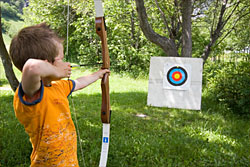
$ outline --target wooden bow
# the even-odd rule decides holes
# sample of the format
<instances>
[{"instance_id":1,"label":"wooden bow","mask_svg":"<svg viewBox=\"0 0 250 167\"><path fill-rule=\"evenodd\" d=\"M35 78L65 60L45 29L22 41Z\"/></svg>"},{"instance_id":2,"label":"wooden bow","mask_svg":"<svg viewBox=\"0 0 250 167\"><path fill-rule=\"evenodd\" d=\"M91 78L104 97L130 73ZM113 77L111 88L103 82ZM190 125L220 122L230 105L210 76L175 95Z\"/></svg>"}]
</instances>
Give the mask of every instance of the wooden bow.
<instances>
[{"instance_id":1,"label":"wooden bow","mask_svg":"<svg viewBox=\"0 0 250 167\"><path fill-rule=\"evenodd\" d=\"M101 155L99 165L99 167L106 167L107 162L110 139L109 134L110 136L110 119L111 113L110 106L109 85L109 75L107 72L103 77L101 82L102 94L102 95L101 118L103 126L102 144ZM100 38L101 39L102 47L102 54L103 64L102 69L109 69L110 67L110 61L108 48L107 41L107 34L103 10L102 5L102 1L100 0L94 0L95 4L96 14L95 25L96 23L96 32Z\"/></svg>"},{"instance_id":2,"label":"wooden bow","mask_svg":"<svg viewBox=\"0 0 250 167\"><path fill-rule=\"evenodd\" d=\"M107 33L106 28L105 21L104 17L96 17L95 21L96 27L96 33L97 33L101 40L102 46L102 54L103 64L102 69L109 69L110 67L110 61L108 48L107 41ZM110 123L110 118L111 114L110 107L109 85L109 75L107 72L103 77L101 82L102 94L102 102L101 113L101 117L102 123Z\"/></svg>"}]
</instances>

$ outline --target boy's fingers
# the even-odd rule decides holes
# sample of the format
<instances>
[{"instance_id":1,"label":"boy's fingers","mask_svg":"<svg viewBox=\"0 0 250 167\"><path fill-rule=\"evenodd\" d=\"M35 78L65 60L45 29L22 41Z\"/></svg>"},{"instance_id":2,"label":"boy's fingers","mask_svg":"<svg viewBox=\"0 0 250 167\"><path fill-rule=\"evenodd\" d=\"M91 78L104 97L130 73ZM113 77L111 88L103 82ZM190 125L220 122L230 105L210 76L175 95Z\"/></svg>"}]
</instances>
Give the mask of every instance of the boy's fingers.
<instances>
[{"instance_id":1,"label":"boy's fingers","mask_svg":"<svg viewBox=\"0 0 250 167\"><path fill-rule=\"evenodd\" d=\"M105 71L105 73L110 73L110 70L108 69L104 69Z\"/></svg>"}]
</instances>

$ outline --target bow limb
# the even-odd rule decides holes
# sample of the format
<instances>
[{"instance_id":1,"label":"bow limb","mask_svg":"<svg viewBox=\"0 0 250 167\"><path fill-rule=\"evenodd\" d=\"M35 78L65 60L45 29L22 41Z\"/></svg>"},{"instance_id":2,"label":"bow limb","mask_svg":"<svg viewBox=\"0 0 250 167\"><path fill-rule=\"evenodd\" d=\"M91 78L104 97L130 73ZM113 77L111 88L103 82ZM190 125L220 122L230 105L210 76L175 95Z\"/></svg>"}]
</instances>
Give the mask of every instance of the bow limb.
<instances>
[{"instance_id":1,"label":"bow limb","mask_svg":"<svg viewBox=\"0 0 250 167\"><path fill-rule=\"evenodd\" d=\"M106 28L107 30L104 17L96 17L95 21L96 25L96 32L100 38L101 39L102 47L102 52L103 64L102 68L105 69L109 69L110 67L110 61L108 48L107 39L107 33Z\"/></svg>"}]
</instances>

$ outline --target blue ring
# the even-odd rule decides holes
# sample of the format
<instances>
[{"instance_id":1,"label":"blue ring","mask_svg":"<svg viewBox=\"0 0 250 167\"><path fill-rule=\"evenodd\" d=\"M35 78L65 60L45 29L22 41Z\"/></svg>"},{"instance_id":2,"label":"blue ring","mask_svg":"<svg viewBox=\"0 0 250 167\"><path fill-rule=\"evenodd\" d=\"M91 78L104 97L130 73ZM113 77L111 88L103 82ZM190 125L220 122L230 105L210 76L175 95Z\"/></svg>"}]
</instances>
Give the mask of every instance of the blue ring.
<instances>
[{"instance_id":1,"label":"blue ring","mask_svg":"<svg viewBox=\"0 0 250 167\"><path fill-rule=\"evenodd\" d=\"M171 82L175 84L180 84L185 80L186 76L184 72L180 69L174 69L170 72L169 77ZM181 80L177 81L175 81L172 77L172 76L174 72L179 72L183 75L182 76Z\"/></svg>"},{"instance_id":2,"label":"blue ring","mask_svg":"<svg viewBox=\"0 0 250 167\"><path fill-rule=\"evenodd\" d=\"M188 77L186 70L184 68L176 66L175 66L170 69L169 70L167 74L167 79L171 85L178 86L179 86L183 85L186 81ZM175 72L180 72L182 75L182 77L180 81L176 81L172 78L172 74Z\"/></svg>"}]
</instances>

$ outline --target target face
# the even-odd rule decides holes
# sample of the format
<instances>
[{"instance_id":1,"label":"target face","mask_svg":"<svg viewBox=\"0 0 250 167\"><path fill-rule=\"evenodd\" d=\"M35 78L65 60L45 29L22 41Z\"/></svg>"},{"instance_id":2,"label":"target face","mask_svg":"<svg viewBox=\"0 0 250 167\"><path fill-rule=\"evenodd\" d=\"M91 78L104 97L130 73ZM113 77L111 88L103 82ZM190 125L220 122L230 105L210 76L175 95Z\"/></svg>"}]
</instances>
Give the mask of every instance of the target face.
<instances>
[{"instance_id":1,"label":"target face","mask_svg":"<svg viewBox=\"0 0 250 167\"><path fill-rule=\"evenodd\" d=\"M176 64L166 63L164 66L164 71L163 84L163 88L166 89L187 90L190 88L191 69L191 65L187 64Z\"/></svg>"},{"instance_id":2,"label":"target face","mask_svg":"<svg viewBox=\"0 0 250 167\"><path fill-rule=\"evenodd\" d=\"M177 66L172 67L167 73L167 76L166 76L169 83L174 86L180 86L182 85L187 81L188 75L185 69L181 67Z\"/></svg>"}]
</instances>

